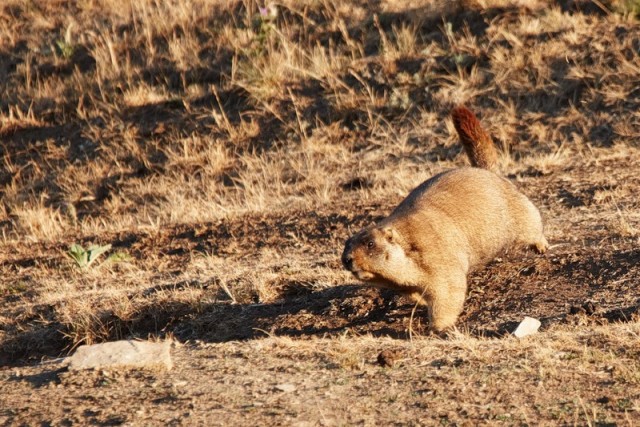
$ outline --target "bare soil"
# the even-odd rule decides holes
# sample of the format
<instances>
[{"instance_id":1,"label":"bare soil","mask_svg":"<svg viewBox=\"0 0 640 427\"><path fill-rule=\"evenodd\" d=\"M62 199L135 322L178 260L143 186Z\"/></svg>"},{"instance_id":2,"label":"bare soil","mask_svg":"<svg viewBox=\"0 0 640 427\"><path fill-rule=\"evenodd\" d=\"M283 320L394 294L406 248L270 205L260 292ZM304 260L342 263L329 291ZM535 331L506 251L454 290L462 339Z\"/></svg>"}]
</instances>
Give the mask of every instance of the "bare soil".
<instances>
[{"instance_id":1,"label":"bare soil","mask_svg":"<svg viewBox=\"0 0 640 427\"><path fill-rule=\"evenodd\" d=\"M59 362L4 370L0 374L3 404L2 421L8 424L29 425L35 422L50 425L234 425L248 422L258 425L431 425L435 424L578 425L633 425L637 424L638 380L637 361L640 354L638 346L628 346L628 340L637 340L640 331L636 325L591 326L588 331L571 328L555 329L522 342L513 338L481 340L466 337L443 340L419 338L413 341L343 335L343 338L306 341L275 338L219 343L193 342L173 348L174 368L169 371L132 370L67 371Z\"/></svg>"}]
</instances>

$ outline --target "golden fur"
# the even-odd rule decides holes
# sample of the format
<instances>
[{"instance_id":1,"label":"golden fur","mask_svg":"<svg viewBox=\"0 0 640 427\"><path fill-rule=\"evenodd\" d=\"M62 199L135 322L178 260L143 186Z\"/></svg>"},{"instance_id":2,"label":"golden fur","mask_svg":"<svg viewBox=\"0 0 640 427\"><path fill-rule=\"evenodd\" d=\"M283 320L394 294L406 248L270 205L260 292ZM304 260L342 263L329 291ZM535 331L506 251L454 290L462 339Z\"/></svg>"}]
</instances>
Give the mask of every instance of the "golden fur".
<instances>
[{"instance_id":1,"label":"golden fur","mask_svg":"<svg viewBox=\"0 0 640 427\"><path fill-rule=\"evenodd\" d=\"M467 273L473 268L489 261L505 248L518 244L531 246L541 253L549 247L543 233L543 223L538 209L510 182L485 169L467 167L441 173L424 182L410 193L390 215L379 223L363 230L347 240L342 257L343 265L359 279L375 286L391 288L411 296L416 301L429 307L432 329L439 331L453 326L462 310L467 288ZM473 165L475 156L470 156ZM476 140L471 147L478 145Z\"/></svg>"}]
</instances>

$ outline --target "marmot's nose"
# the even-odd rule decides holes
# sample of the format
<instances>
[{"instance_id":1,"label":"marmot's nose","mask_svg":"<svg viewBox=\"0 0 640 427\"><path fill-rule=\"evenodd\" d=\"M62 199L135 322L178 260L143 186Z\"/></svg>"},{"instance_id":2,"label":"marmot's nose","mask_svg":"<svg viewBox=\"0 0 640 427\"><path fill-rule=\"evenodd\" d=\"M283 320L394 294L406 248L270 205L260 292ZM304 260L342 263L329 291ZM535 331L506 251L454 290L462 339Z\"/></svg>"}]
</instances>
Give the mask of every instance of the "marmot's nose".
<instances>
[{"instance_id":1,"label":"marmot's nose","mask_svg":"<svg viewBox=\"0 0 640 427\"><path fill-rule=\"evenodd\" d=\"M353 263L353 257L349 254L343 253L342 258L342 262L343 264L346 269L351 271Z\"/></svg>"}]
</instances>

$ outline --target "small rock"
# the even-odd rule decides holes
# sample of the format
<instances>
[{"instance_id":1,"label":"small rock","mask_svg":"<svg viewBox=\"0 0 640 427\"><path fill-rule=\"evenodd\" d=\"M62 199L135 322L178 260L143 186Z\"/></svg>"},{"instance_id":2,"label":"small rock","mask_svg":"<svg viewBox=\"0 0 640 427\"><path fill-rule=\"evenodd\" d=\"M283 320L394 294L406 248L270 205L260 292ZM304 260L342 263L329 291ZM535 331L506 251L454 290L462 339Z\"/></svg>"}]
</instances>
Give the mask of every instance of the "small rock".
<instances>
[{"instance_id":1,"label":"small rock","mask_svg":"<svg viewBox=\"0 0 640 427\"><path fill-rule=\"evenodd\" d=\"M542 323L537 319L526 316L523 320L513 332L513 335L517 337L517 338L521 338L529 335L537 333L538 330Z\"/></svg>"},{"instance_id":2,"label":"small rock","mask_svg":"<svg viewBox=\"0 0 640 427\"><path fill-rule=\"evenodd\" d=\"M288 393L296 390L296 386L292 384L286 383L282 384L280 384L275 386L276 389L280 391Z\"/></svg>"},{"instance_id":3,"label":"small rock","mask_svg":"<svg viewBox=\"0 0 640 427\"><path fill-rule=\"evenodd\" d=\"M72 356L68 358L68 370L99 369L114 367L126 367L135 368L142 367L149 368L158 367L171 369L172 365L170 354L171 341L157 342L153 342L125 340L92 345L86 345L80 346Z\"/></svg>"}]
</instances>

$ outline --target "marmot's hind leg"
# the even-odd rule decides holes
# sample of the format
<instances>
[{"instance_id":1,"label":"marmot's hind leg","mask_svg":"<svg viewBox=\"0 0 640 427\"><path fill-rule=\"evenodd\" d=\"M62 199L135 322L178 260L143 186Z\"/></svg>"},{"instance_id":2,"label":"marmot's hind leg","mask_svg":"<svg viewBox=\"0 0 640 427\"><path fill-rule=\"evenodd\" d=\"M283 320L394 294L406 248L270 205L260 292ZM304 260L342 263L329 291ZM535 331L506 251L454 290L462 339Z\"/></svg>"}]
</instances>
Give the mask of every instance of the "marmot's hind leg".
<instances>
[{"instance_id":1,"label":"marmot's hind leg","mask_svg":"<svg viewBox=\"0 0 640 427\"><path fill-rule=\"evenodd\" d=\"M541 215L539 211L531 201L525 198L524 200L523 213L520 225L520 234L522 243L530 247L539 253L545 253L549 246L549 245L544 235L544 229Z\"/></svg>"},{"instance_id":2,"label":"marmot's hind leg","mask_svg":"<svg viewBox=\"0 0 640 427\"><path fill-rule=\"evenodd\" d=\"M548 242L545 237L543 231L543 226L540 217L539 213L535 211L536 216L532 218L524 234L525 234L523 241L523 243L539 253L542 254L546 252L549 246Z\"/></svg>"}]
</instances>

